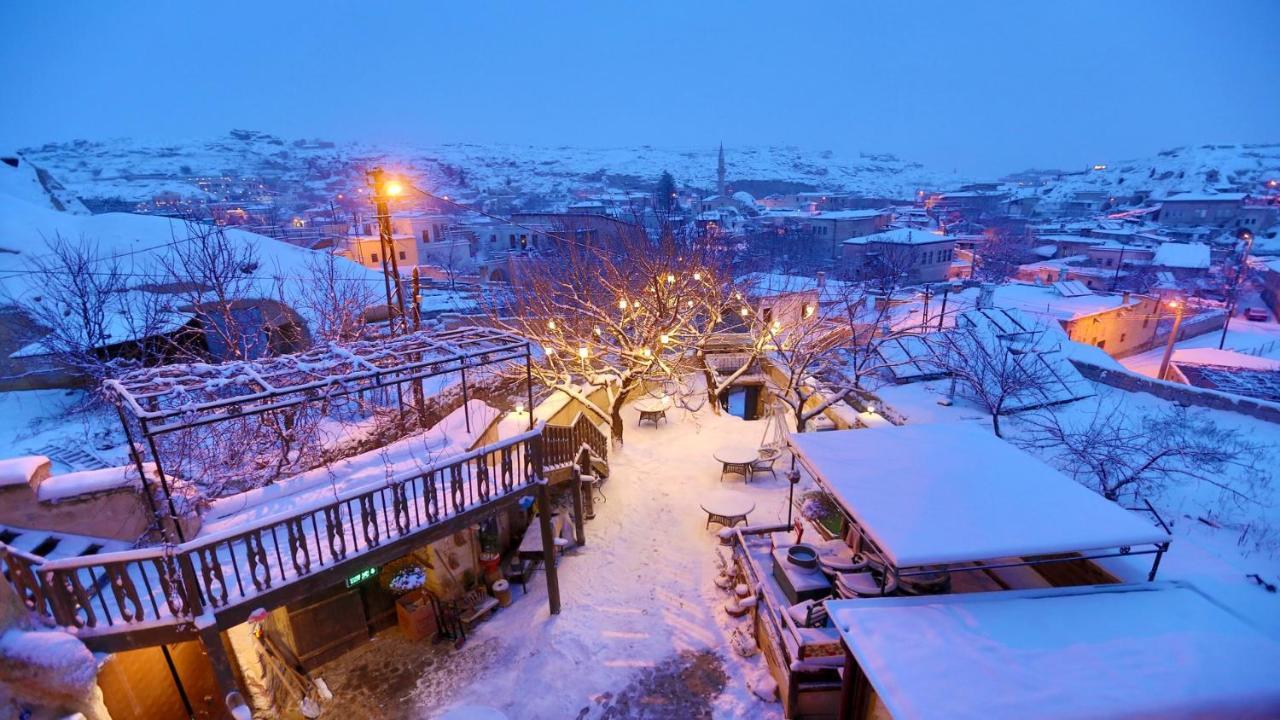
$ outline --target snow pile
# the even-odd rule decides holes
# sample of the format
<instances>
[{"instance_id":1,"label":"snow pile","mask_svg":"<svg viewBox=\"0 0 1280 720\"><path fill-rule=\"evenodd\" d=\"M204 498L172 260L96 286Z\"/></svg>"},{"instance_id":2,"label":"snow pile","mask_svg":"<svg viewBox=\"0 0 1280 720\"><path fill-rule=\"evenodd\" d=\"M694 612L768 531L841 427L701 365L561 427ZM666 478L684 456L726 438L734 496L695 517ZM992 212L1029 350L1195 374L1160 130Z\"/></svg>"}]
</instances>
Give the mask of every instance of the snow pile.
<instances>
[{"instance_id":1,"label":"snow pile","mask_svg":"<svg viewBox=\"0 0 1280 720\"><path fill-rule=\"evenodd\" d=\"M94 656L79 639L68 633L55 630L29 631L13 628L0 635L0 680L12 685L70 699L82 698L92 692L96 682L97 666Z\"/></svg>"}]
</instances>

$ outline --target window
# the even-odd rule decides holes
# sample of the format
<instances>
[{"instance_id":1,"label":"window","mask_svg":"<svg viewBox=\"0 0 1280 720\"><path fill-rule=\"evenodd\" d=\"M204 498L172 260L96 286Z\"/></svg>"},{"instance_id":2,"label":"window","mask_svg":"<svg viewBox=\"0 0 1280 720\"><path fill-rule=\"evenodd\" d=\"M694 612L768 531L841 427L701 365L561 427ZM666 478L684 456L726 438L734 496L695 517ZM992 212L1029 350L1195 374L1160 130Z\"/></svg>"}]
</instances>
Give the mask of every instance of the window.
<instances>
[{"instance_id":1,"label":"window","mask_svg":"<svg viewBox=\"0 0 1280 720\"><path fill-rule=\"evenodd\" d=\"M377 253L371 253L370 258L370 262L375 263L379 261Z\"/></svg>"},{"instance_id":2,"label":"window","mask_svg":"<svg viewBox=\"0 0 1280 720\"><path fill-rule=\"evenodd\" d=\"M773 316L771 307L767 307L762 309L762 319L765 324L771 323Z\"/></svg>"},{"instance_id":3,"label":"window","mask_svg":"<svg viewBox=\"0 0 1280 720\"><path fill-rule=\"evenodd\" d=\"M422 238L422 242L425 244L430 242L429 232L427 229L423 229L421 233Z\"/></svg>"},{"instance_id":4,"label":"window","mask_svg":"<svg viewBox=\"0 0 1280 720\"><path fill-rule=\"evenodd\" d=\"M399 251L399 259L402 260L406 260L406 252L404 251Z\"/></svg>"},{"instance_id":5,"label":"window","mask_svg":"<svg viewBox=\"0 0 1280 720\"><path fill-rule=\"evenodd\" d=\"M1144 318L1143 320L1143 324L1142 326L1144 329L1148 327L1149 323L1149 318Z\"/></svg>"},{"instance_id":6,"label":"window","mask_svg":"<svg viewBox=\"0 0 1280 720\"><path fill-rule=\"evenodd\" d=\"M1127 335L1126 333L1122 333L1120 337L1120 342L1123 343L1126 341Z\"/></svg>"}]
</instances>

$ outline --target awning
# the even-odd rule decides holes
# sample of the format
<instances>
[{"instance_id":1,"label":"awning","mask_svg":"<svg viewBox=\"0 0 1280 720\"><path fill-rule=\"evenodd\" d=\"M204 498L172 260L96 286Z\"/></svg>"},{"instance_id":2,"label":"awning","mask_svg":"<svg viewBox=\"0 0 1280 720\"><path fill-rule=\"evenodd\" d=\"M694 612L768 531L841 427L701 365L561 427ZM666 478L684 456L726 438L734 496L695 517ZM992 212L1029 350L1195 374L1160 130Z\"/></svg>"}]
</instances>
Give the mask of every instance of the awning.
<instances>
[{"instance_id":1,"label":"awning","mask_svg":"<svg viewBox=\"0 0 1280 720\"><path fill-rule=\"evenodd\" d=\"M1153 525L1107 500L1024 451L1000 439L986 429L960 423L910 425L880 429L791 434L790 443L798 459L897 568L940 565L1166 543L1170 537Z\"/></svg>"},{"instance_id":2,"label":"awning","mask_svg":"<svg viewBox=\"0 0 1280 720\"><path fill-rule=\"evenodd\" d=\"M885 707L898 720L938 718L1143 718L1280 717L1279 643L1188 584L1177 583L1139 584L978 593L907 598L863 598L825 602L830 618Z\"/></svg>"}]
</instances>

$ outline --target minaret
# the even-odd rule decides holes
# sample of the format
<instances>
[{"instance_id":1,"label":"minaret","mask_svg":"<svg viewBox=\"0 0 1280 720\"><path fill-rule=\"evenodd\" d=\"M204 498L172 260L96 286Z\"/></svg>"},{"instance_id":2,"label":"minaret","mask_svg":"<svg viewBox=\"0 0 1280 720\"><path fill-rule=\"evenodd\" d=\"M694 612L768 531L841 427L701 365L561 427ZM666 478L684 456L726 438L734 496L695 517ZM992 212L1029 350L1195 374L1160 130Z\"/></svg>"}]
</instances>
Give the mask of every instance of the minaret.
<instances>
[{"instance_id":1,"label":"minaret","mask_svg":"<svg viewBox=\"0 0 1280 720\"><path fill-rule=\"evenodd\" d=\"M722 196L726 193L726 170L723 145L721 141L719 149L717 173L718 181L718 194Z\"/></svg>"}]
</instances>

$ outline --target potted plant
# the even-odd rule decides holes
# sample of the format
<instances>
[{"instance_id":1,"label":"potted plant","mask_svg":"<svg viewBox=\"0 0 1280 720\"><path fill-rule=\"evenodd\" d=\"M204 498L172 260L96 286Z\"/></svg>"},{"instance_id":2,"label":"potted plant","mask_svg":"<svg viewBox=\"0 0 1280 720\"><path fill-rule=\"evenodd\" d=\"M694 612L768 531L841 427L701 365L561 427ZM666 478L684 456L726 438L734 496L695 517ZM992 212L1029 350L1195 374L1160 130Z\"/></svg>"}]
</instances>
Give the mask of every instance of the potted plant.
<instances>
[{"instance_id":1,"label":"potted plant","mask_svg":"<svg viewBox=\"0 0 1280 720\"><path fill-rule=\"evenodd\" d=\"M426 571L421 565L411 563L403 566L393 573L387 584L388 590L397 596L396 607L398 625L409 640L420 640L435 635L437 625L430 596L422 590L426 580Z\"/></svg>"},{"instance_id":2,"label":"potted plant","mask_svg":"<svg viewBox=\"0 0 1280 720\"><path fill-rule=\"evenodd\" d=\"M481 569L488 583L492 583L503 578L500 569L501 559L499 551L499 537L496 522L491 519L480 525L478 536L480 548L479 560Z\"/></svg>"}]
</instances>

